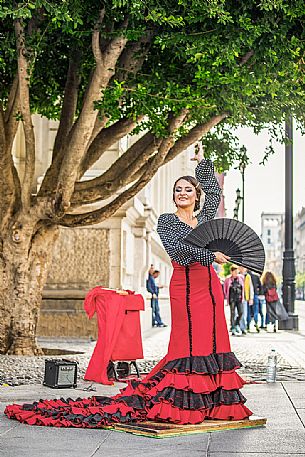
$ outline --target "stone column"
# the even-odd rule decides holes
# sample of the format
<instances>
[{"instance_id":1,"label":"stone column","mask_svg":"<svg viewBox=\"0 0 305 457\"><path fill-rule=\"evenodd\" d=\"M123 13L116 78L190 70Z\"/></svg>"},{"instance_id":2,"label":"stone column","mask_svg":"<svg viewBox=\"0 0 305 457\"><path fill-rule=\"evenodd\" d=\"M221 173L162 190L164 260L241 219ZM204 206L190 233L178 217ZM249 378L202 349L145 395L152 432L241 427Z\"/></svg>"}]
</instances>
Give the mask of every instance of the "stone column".
<instances>
[{"instance_id":1,"label":"stone column","mask_svg":"<svg viewBox=\"0 0 305 457\"><path fill-rule=\"evenodd\" d=\"M133 282L133 286L135 291L143 292L145 293L146 288L145 279L146 281L147 258L147 250L146 231L145 227L133 227L132 232L135 238L134 245L134 264L135 268Z\"/></svg>"},{"instance_id":2,"label":"stone column","mask_svg":"<svg viewBox=\"0 0 305 457\"><path fill-rule=\"evenodd\" d=\"M121 272L122 256L122 232L121 225L122 221L121 217L111 217L110 236L110 240L109 244L110 248L110 269L109 288L122 288L122 276Z\"/></svg>"}]
</instances>

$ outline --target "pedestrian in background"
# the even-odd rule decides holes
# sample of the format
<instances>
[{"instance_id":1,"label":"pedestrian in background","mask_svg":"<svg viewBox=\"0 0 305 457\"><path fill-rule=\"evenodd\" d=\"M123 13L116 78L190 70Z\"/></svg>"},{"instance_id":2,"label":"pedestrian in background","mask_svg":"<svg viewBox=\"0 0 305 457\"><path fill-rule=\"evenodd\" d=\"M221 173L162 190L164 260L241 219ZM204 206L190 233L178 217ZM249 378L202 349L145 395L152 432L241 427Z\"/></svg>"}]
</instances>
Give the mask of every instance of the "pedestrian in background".
<instances>
[{"instance_id":1,"label":"pedestrian in background","mask_svg":"<svg viewBox=\"0 0 305 457\"><path fill-rule=\"evenodd\" d=\"M284 306L280 300L277 291L277 287L275 275L271 271L267 271L263 276L262 281L263 291L265 295L267 312L266 313L266 324L267 326L270 322L273 326L273 331L276 332L277 330L277 320L288 320L288 314Z\"/></svg>"},{"instance_id":2,"label":"pedestrian in background","mask_svg":"<svg viewBox=\"0 0 305 457\"><path fill-rule=\"evenodd\" d=\"M155 320L157 323L157 327L167 327L167 324L164 323L162 319L160 314L159 297L159 290L164 287L159 285L158 285L156 280L157 280L160 274L160 271L158 270L154 270L153 275L154 281L155 279L155 284L156 288L155 289L156 293L156 297L154 300L154 306Z\"/></svg>"},{"instance_id":3,"label":"pedestrian in background","mask_svg":"<svg viewBox=\"0 0 305 457\"><path fill-rule=\"evenodd\" d=\"M146 287L148 292L151 293L151 299L152 321L152 327L162 327L166 326L162 321L160 314L158 301L159 289L155 281L155 278L159 276L159 271L155 269L153 264L152 264L148 272L148 278L146 283Z\"/></svg>"},{"instance_id":4,"label":"pedestrian in background","mask_svg":"<svg viewBox=\"0 0 305 457\"><path fill-rule=\"evenodd\" d=\"M155 293L155 282L153 276L154 271L155 269L153 264L152 263L148 271L148 277L146 281L146 287L147 291L151 294L151 301L152 321L152 327L156 326L155 325L154 305Z\"/></svg>"},{"instance_id":5,"label":"pedestrian in background","mask_svg":"<svg viewBox=\"0 0 305 457\"><path fill-rule=\"evenodd\" d=\"M252 311L251 316L248 316L248 329L250 329L251 321L253 316L255 328L258 334L260 330L258 323L259 305L259 296L261 293L262 287L260 279L260 276L256 273L250 271L249 274L250 274L253 285L254 291L253 304L251 308L250 307L250 311Z\"/></svg>"},{"instance_id":6,"label":"pedestrian in background","mask_svg":"<svg viewBox=\"0 0 305 457\"><path fill-rule=\"evenodd\" d=\"M258 297L259 306L258 311L261 318L260 329L264 329L265 330L267 329L266 324L267 326L266 319L266 301L263 286L261 281L260 279L261 285Z\"/></svg>"},{"instance_id":7,"label":"pedestrian in background","mask_svg":"<svg viewBox=\"0 0 305 457\"><path fill-rule=\"evenodd\" d=\"M243 296L243 312L242 317L240 322L240 326L242 334L246 335L248 327L250 320L248 323L248 317L249 315L251 320L251 312L250 307L253 305L254 291L252 280L250 275L248 272L247 268L243 267L239 267L239 273L243 276L244 281Z\"/></svg>"},{"instance_id":8,"label":"pedestrian in background","mask_svg":"<svg viewBox=\"0 0 305 457\"><path fill-rule=\"evenodd\" d=\"M240 323L243 313L243 280L242 276L238 274L238 266L232 265L230 269L231 275L227 277L224 283L224 295L230 307L230 318L232 336L233 335L239 336L243 334L240 327Z\"/></svg>"}]
</instances>

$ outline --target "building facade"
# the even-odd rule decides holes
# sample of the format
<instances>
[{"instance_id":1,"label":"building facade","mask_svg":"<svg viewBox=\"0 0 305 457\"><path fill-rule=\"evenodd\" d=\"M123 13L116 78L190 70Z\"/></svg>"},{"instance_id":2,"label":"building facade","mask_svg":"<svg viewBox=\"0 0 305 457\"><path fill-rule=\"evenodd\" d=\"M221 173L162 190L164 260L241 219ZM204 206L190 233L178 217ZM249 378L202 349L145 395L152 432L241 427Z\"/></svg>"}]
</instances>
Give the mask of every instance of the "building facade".
<instances>
[{"instance_id":1,"label":"building facade","mask_svg":"<svg viewBox=\"0 0 305 457\"><path fill-rule=\"evenodd\" d=\"M272 271L279 278L282 274L282 261L284 242L283 236L284 232L284 213L264 213L264 211L261 215L261 237L263 244L265 248L266 258L266 264L265 269Z\"/></svg>"},{"instance_id":2,"label":"building facade","mask_svg":"<svg viewBox=\"0 0 305 457\"><path fill-rule=\"evenodd\" d=\"M297 213L294 222L294 243L295 257L296 271L300 273L305 273L305 207L302 207L301 211Z\"/></svg>"},{"instance_id":3,"label":"building facade","mask_svg":"<svg viewBox=\"0 0 305 457\"><path fill-rule=\"evenodd\" d=\"M276 273L276 276L282 276L283 258L283 253L285 249L285 213L262 213L261 218L262 235L261 236L265 248L266 256L266 268ZM294 244L295 268L297 273L305 273L305 208L303 207L300 212L298 212L294 218L293 227Z\"/></svg>"}]
</instances>

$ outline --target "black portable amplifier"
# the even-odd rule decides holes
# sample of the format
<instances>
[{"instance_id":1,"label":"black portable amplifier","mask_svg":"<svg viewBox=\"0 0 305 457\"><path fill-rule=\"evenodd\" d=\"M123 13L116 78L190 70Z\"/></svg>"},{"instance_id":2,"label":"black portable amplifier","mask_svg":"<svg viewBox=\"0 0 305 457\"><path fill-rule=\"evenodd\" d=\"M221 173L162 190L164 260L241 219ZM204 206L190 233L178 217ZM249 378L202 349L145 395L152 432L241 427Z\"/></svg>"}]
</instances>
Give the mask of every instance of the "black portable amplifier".
<instances>
[{"instance_id":1,"label":"black portable amplifier","mask_svg":"<svg viewBox=\"0 0 305 457\"><path fill-rule=\"evenodd\" d=\"M59 360L52 359L45 361L45 371L44 376L43 385L53 388L64 388L77 387L77 362L63 359Z\"/></svg>"}]
</instances>

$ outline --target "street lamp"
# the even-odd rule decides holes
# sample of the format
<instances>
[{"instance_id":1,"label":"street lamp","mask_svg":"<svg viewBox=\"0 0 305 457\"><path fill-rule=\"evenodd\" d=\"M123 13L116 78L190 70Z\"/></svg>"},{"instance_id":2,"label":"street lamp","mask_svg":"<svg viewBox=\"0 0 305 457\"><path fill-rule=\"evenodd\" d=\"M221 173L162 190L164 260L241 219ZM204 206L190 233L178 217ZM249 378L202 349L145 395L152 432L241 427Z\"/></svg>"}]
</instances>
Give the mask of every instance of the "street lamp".
<instances>
[{"instance_id":1,"label":"street lamp","mask_svg":"<svg viewBox=\"0 0 305 457\"><path fill-rule=\"evenodd\" d=\"M244 205L245 197L245 173L246 163L242 161L241 163L240 161L239 169L241 173L242 179L242 196L240 197L242 200L242 222L244 222L245 216L245 203Z\"/></svg>"},{"instance_id":2,"label":"street lamp","mask_svg":"<svg viewBox=\"0 0 305 457\"><path fill-rule=\"evenodd\" d=\"M283 286L282 290L283 294L283 303L288 313L289 318L285 321L279 321L279 328L289 330L298 329L298 316L294 313L295 295L295 262L293 246L293 142L293 120L291 115L286 119L285 126L286 140L285 147L285 249L283 253Z\"/></svg>"},{"instance_id":3,"label":"street lamp","mask_svg":"<svg viewBox=\"0 0 305 457\"><path fill-rule=\"evenodd\" d=\"M239 210L240 202L243 198L242 196L241 198L241 193L239 187L236 191L235 207L234 208L233 213L233 217L234 219L238 219Z\"/></svg>"}]
</instances>

